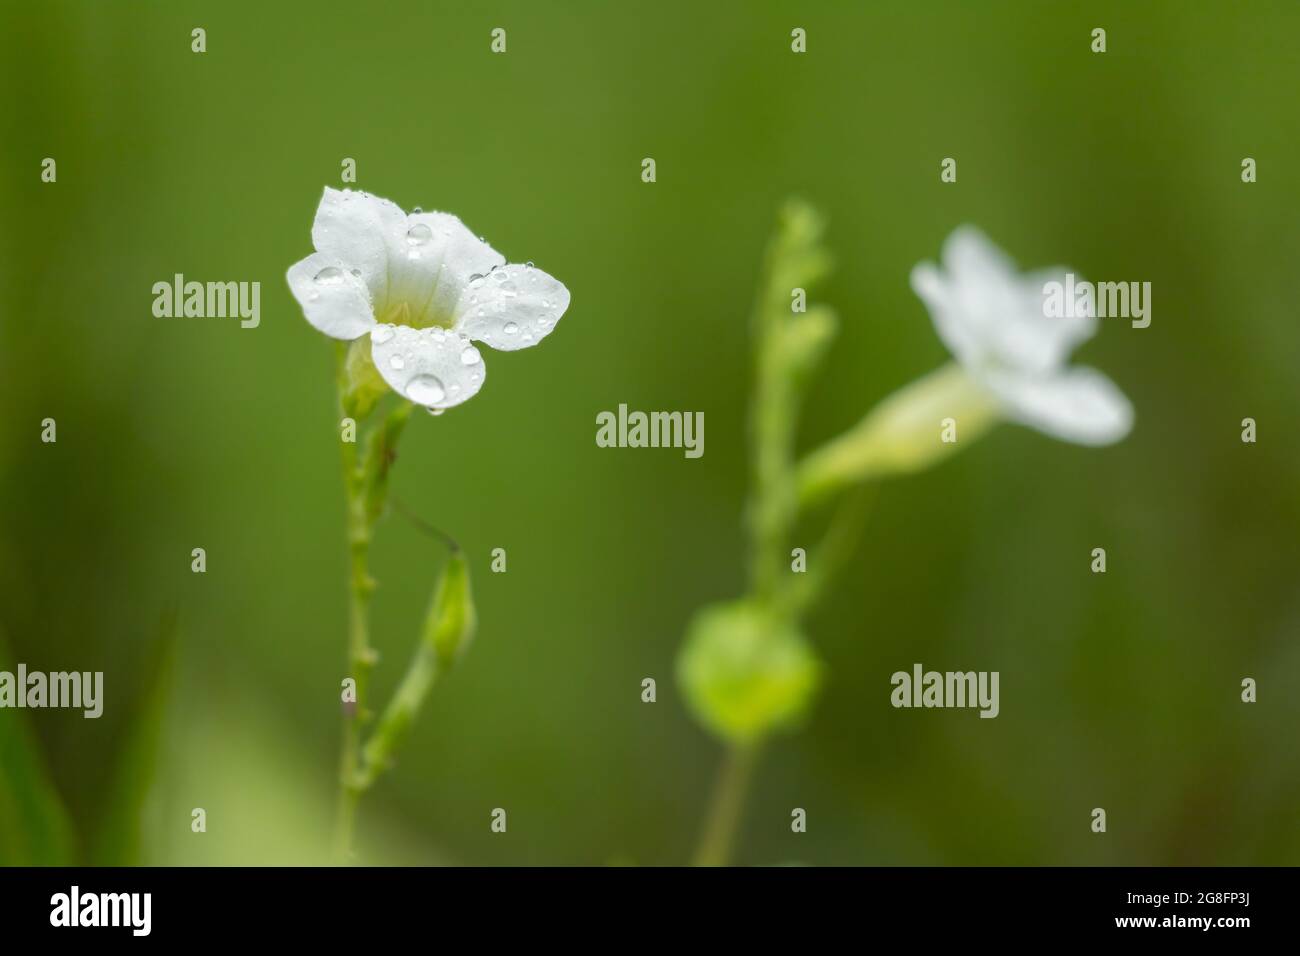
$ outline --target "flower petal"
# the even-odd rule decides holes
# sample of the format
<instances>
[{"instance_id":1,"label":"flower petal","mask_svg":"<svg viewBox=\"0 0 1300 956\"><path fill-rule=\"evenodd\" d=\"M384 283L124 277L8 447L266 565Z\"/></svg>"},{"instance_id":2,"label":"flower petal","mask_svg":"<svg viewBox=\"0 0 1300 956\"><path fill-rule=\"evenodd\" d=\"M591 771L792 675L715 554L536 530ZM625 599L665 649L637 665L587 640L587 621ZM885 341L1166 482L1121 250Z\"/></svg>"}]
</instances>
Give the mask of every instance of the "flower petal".
<instances>
[{"instance_id":1,"label":"flower petal","mask_svg":"<svg viewBox=\"0 0 1300 956\"><path fill-rule=\"evenodd\" d=\"M911 287L926 306L940 339L953 355L964 365L979 363L983 355L981 343L975 326L965 319L956 301L955 292L948 278L931 263L923 262L914 267L911 274Z\"/></svg>"},{"instance_id":2,"label":"flower petal","mask_svg":"<svg viewBox=\"0 0 1300 956\"><path fill-rule=\"evenodd\" d=\"M1065 266L1055 266L1034 270L1022 275L1021 294L1025 299L1024 316L1033 323L1035 333L1048 343L1045 347L1051 350L1058 364L1063 362L1078 345L1094 336L1098 330L1094 303L1090 303L1083 311L1076 313L1072 308L1063 316L1048 316L1046 285L1053 282L1065 285L1068 274L1073 274L1073 270ZM1073 281L1075 285L1084 281L1076 274Z\"/></svg>"},{"instance_id":3,"label":"flower petal","mask_svg":"<svg viewBox=\"0 0 1300 956\"><path fill-rule=\"evenodd\" d=\"M1039 377L999 373L985 375L982 380L1001 401L1008 417L1062 440L1092 446L1112 444L1126 436L1132 428L1134 413L1131 403L1113 382L1098 370L1080 366L1070 368L1056 375Z\"/></svg>"},{"instance_id":4,"label":"flower petal","mask_svg":"<svg viewBox=\"0 0 1300 956\"><path fill-rule=\"evenodd\" d=\"M510 351L530 347L550 333L563 315L570 303L570 294L563 283L532 265L509 264L496 269L471 283L457 306L455 328L459 332L499 350Z\"/></svg>"},{"instance_id":5,"label":"flower petal","mask_svg":"<svg viewBox=\"0 0 1300 956\"><path fill-rule=\"evenodd\" d=\"M291 291L302 307L306 318L318 330L335 339L352 340L366 333L375 323L369 291L362 279L354 275L343 261L318 253L314 253L290 267L287 277Z\"/></svg>"},{"instance_id":6,"label":"flower petal","mask_svg":"<svg viewBox=\"0 0 1300 956\"><path fill-rule=\"evenodd\" d=\"M997 281L1007 282L1015 279L1016 271L1014 261L978 228L972 225L966 224L955 228L945 241L942 252L943 264L955 281L963 283Z\"/></svg>"},{"instance_id":7,"label":"flower petal","mask_svg":"<svg viewBox=\"0 0 1300 956\"><path fill-rule=\"evenodd\" d=\"M959 360L971 367L983 366L1041 376L1061 366L1076 345L1096 332L1095 318L1090 314L1066 317L1049 317L1045 308L1044 283L1063 280L1067 270L1061 267L1021 275L1008 257L972 225L957 228L945 242L943 252L945 273L940 275L926 263L914 269L913 286L929 307L937 332Z\"/></svg>"},{"instance_id":8,"label":"flower petal","mask_svg":"<svg viewBox=\"0 0 1300 956\"><path fill-rule=\"evenodd\" d=\"M372 361L385 380L399 395L417 404L433 409L449 408L467 400L477 394L485 379L485 367L479 352L466 337L442 328L417 329L406 326L379 325L371 333Z\"/></svg>"},{"instance_id":9,"label":"flower petal","mask_svg":"<svg viewBox=\"0 0 1300 956\"><path fill-rule=\"evenodd\" d=\"M404 323L420 327L434 325L449 327L453 324L457 304L473 276L487 273L505 262L504 257L472 232L453 214L438 212L420 212L406 217L390 248L389 259L390 284L388 298L378 313L382 319L395 309L405 306L406 316Z\"/></svg>"},{"instance_id":10,"label":"flower petal","mask_svg":"<svg viewBox=\"0 0 1300 956\"><path fill-rule=\"evenodd\" d=\"M345 263L349 271L353 269L360 271L371 293L373 302L381 305L387 302L389 250L403 233L406 215L396 204L361 191L337 190L326 187L319 204L312 230L312 240L317 251Z\"/></svg>"},{"instance_id":11,"label":"flower petal","mask_svg":"<svg viewBox=\"0 0 1300 956\"><path fill-rule=\"evenodd\" d=\"M457 305L472 275L483 274L504 263L504 257L470 231L456 215L438 212L417 212L408 216L396 204L361 191L325 189L311 233L317 250L359 272L370 291L374 314L380 322L394 321L419 327L438 325L450 328Z\"/></svg>"}]
</instances>

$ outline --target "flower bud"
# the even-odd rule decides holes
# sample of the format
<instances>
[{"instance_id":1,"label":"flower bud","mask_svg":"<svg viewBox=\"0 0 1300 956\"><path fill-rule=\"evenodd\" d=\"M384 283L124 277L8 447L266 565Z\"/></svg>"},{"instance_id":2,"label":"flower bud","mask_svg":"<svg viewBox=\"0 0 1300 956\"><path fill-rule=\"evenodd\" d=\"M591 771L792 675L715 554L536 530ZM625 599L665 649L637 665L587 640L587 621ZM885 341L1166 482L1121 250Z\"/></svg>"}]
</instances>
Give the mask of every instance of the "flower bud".
<instances>
[{"instance_id":1,"label":"flower bud","mask_svg":"<svg viewBox=\"0 0 1300 956\"><path fill-rule=\"evenodd\" d=\"M462 551L455 549L450 556L437 586L425 623L422 637L425 643L435 652L439 670L446 671L464 651L473 637L476 627L476 611L471 592L468 564Z\"/></svg>"},{"instance_id":2,"label":"flower bud","mask_svg":"<svg viewBox=\"0 0 1300 956\"><path fill-rule=\"evenodd\" d=\"M686 701L699 720L714 733L731 742L742 743L757 740L773 729L798 722L804 715L819 682L820 664L799 630L756 601L742 600L705 607L692 618L678 664L678 679Z\"/></svg>"}]
</instances>

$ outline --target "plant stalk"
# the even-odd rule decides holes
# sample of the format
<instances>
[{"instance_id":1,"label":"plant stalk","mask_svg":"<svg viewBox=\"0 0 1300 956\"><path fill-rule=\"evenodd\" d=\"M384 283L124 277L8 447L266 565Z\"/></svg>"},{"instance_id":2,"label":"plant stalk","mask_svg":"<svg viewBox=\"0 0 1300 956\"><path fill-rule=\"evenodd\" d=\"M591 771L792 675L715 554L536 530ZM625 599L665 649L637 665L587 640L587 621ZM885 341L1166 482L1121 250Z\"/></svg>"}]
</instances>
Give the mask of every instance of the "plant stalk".
<instances>
[{"instance_id":1,"label":"plant stalk","mask_svg":"<svg viewBox=\"0 0 1300 956\"><path fill-rule=\"evenodd\" d=\"M730 860L733 844L742 819L747 793L762 745L756 743L732 744L727 753L717 779L703 833L692 865L714 867L727 866Z\"/></svg>"},{"instance_id":2,"label":"plant stalk","mask_svg":"<svg viewBox=\"0 0 1300 956\"><path fill-rule=\"evenodd\" d=\"M335 855L339 863L351 862L356 811L362 789L357 781L361 726L365 719L369 678L376 656L370 644L369 631L369 611L374 582L367 571L371 530L366 511L366 492L363 472L359 462L355 444L344 442L342 446L343 469L347 505L346 532L349 555L349 623L347 652L348 674L355 682L355 701L350 711L344 709L339 774L340 787L335 836Z\"/></svg>"}]
</instances>

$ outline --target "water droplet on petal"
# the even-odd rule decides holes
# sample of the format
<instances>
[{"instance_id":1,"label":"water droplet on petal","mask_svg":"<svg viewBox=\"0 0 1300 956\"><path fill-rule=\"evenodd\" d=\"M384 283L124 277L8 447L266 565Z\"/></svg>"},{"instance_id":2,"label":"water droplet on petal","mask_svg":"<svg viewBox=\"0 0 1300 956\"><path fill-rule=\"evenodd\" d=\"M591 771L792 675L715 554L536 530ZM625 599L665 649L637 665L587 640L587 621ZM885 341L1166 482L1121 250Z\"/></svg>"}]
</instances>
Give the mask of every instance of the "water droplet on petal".
<instances>
[{"instance_id":1,"label":"water droplet on petal","mask_svg":"<svg viewBox=\"0 0 1300 956\"><path fill-rule=\"evenodd\" d=\"M461 354L461 360L464 365L469 366L477 364L481 361L481 354L474 346L470 345L465 348Z\"/></svg>"},{"instance_id":2,"label":"water droplet on petal","mask_svg":"<svg viewBox=\"0 0 1300 956\"><path fill-rule=\"evenodd\" d=\"M419 205L413 208L413 214L419 214L423 212L422 208Z\"/></svg>"},{"instance_id":3,"label":"water droplet on petal","mask_svg":"<svg viewBox=\"0 0 1300 956\"><path fill-rule=\"evenodd\" d=\"M508 335L514 335L518 330L518 325L512 321L506 323L503 328L503 332Z\"/></svg>"},{"instance_id":4,"label":"water droplet on petal","mask_svg":"<svg viewBox=\"0 0 1300 956\"><path fill-rule=\"evenodd\" d=\"M397 370L403 369L405 365L404 359L399 355L394 354L390 358L389 363L392 369Z\"/></svg>"},{"instance_id":5,"label":"water droplet on petal","mask_svg":"<svg viewBox=\"0 0 1300 956\"><path fill-rule=\"evenodd\" d=\"M407 242L412 245L418 245L428 242L432 237L432 230L426 223L417 223L410 228L406 234Z\"/></svg>"},{"instance_id":6,"label":"water droplet on petal","mask_svg":"<svg viewBox=\"0 0 1300 956\"><path fill-rule=\"evenodd\" d=\"M351 275L357 278L361 278L363 273L358 269L351 269Z\"/></svg>"},{"instance_id":7,"label":"water droplet on petal","mask_svg":"<svg viewBox=\"0 0 1300 956\"><path fill-rule=\"evenodd\" d=\"M391 340L393 337L395 330L392 325L378 325L371 333L371 337L372 343L381 345Z\"/></svg>"},{"instance_id":8,"label":"water droplet on petal","mask_svg":"<svg viewBox=\"0 0 1300 956\"><path fill-rule=\"evenodd\" d=\"M427 407L426 410L429 414L435 417L440 416L444 413L445 409L441 408Z\"/></svg>"},{"instance_id":9,"label":"water droplet on petal","mask_svg":"<svg viewBox=\"0 0 1300 956\"><path fill-rule=\"evenodd\" d=\"M343 273L341 269L333 266L329 266L320 270L314 277L314 281L321 284L336 284L342 281L343 277Z\"/></svg>"},{"instance_id":10,"label":"water droplet on petal","mask_svg":"<svg viewBox=\"0 0 1300 956\"><path fill-rule=\"evenodd\" d=\"M446 396L442 383L432 375L422 374L414 377L406 384L406 394L408 399L420 405L431 406L443 401Z\"/></svg>"}]
</instances>

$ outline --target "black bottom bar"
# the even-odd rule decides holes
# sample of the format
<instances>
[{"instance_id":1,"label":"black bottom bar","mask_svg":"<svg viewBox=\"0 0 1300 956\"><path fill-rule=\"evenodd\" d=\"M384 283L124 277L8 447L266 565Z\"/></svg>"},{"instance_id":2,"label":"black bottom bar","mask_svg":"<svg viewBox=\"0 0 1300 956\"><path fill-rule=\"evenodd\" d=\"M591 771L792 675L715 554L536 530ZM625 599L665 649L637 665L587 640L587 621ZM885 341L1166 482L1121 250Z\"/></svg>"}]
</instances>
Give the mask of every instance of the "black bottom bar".
<instances>
[{"instance_id":1,"label":"black bottom bar","mask_svg":"<svg viewBox=\"0 0 1300 956\"><path fill-rule=\"evenodd\" d=\"M638 939L663 941L709 938L811 941L832 932L881 939L903 934L928 943L951 938L978 941L1097 938L1185 943L1199 938L1220 943L1281 935L1292 922L1293 869L1150 869L1074 868L1026 869L732 869L60 869L0 870L0 922L6 943L33 937L77 936L82 944L114 939L212 943L286 939L375 948L398 933L435 946L477 934L494 943L515 933L531 942Z\"/></svg>"}]
</instances>

